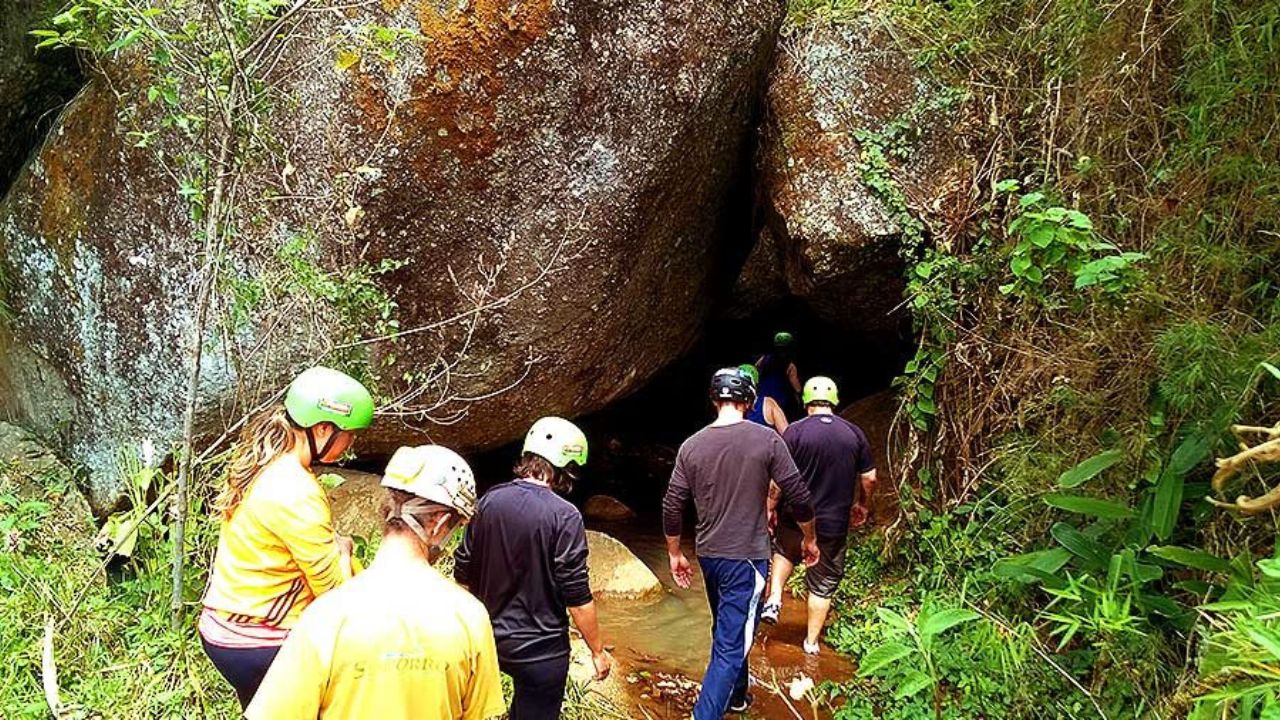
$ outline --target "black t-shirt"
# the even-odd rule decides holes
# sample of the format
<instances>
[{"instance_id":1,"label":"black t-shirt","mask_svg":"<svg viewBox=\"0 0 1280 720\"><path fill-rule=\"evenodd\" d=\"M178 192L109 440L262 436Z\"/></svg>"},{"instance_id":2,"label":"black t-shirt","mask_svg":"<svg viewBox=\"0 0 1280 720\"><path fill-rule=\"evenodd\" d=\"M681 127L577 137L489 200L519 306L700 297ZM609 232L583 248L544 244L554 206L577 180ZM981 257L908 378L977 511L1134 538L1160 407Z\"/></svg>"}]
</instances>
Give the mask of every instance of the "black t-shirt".
<instances>
[{"instance_id":1,"label":"black t-shirt","mask_svg":"<svg viewBox=\"0 0 1280 720\"><path fill-rule=\"evenodd\" d=\"M797 466L809 489L813 499L817 533L823 537L842 536L848 532L850 511L860 484L859 476L874 469L874 462L866 436L858 426L834 415L820 414L809 416L789 425L783 437Z\"/></svg>"},{"instance_id":2,"label":"black t-shirt","mask_svg":"<svg viewBox=\"0 0 1280 720\"><path fill-rule=\"evenodd\" d=\"M767 528L766 503L770 478L780 485L783 502L791 507L794 517L803 522L811 518L812 510L809 493L781 438L770 428L746 421L725 425L711 425L694 434L680 447L663 504L663 523L666 536L679 536L682 531L684 507L691 496L697 511L696 551L698 556L729 559L769 559L771 552Z\"/></svg>"},{"instance_id":3,"label":"black t-shirt","mask_svg":"<svg viewBox=\"0 0 1280 720\"><path fill-rule=\"evenodd\" d=\"M466 529L462 543L455 553L455 578L481 600L489 612L500 659L505 662L535 662L561 657L569 653L567 608L583 606L592 600L587 567L588 548L581 512L545 486L525 480L517 480L491 488L479 501L476 514Z\"/></svg>"}]
</instances>

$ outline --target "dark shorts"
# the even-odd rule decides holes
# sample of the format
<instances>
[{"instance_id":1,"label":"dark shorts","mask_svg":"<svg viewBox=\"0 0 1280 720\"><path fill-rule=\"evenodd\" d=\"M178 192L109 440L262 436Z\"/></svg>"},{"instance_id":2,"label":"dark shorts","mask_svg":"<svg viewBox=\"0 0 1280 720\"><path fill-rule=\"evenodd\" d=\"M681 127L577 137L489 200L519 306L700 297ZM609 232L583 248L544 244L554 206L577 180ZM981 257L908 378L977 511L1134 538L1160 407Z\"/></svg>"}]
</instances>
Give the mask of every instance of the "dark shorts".
<instances>
[{"instance_id":1,"label":"dark shorts","mask_svg":"<svg viewBox=\"0 0 1280 720\"><path fill-rule=\"evenodd\" d=\"M807 590L813 595L823 598L831 598L835 593L844 575L847 543L847 535L829 537L818 534L818 543L820 556L817 564L806 569L805 580ZM802 561L801 545L804 533L798 528L781 521L776 527L773 548L774 552L784 557L794 565L800 565Z\"/></svg>"}]
</instances>

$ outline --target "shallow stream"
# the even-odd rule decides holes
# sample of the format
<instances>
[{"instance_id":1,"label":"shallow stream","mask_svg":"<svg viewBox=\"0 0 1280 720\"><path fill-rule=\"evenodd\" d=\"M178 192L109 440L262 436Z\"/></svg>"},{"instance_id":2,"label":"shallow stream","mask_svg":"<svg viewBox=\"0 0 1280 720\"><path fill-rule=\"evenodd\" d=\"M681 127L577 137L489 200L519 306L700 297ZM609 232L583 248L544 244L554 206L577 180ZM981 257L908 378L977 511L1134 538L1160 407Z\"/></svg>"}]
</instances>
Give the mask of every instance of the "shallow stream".
<instances>
[{"instance_id":1,"label":"shallow stream","mask_svg":"<svg viewBox=\"0 0 1280 720\"><path fill-rule=\"evenodd\" d=\"M664 542L659 526L650 519L623 523L589 523L590 528L610 534L628 546L658 577L666 590L660 599L643 601L603 600L598 603L603 631L619 663L619 679L636 718L688 718L688 707L697 693L687 681L700 681L709 657L711 618L701 572L696 570L693 585L685 591L675 587L670 576ZM788 684L804 675L819 683L825 680L844 681L853 676L852 662L825 646L817 658L801 652L805 620L804 600L787 594L780 622L775 626L761 625L751 656L754 704L747 717L775 719L794 718L830 718L830 712L804 701L783 700ZM685 551L693 559L692 546Z\"/></svg>"}]
</instances>

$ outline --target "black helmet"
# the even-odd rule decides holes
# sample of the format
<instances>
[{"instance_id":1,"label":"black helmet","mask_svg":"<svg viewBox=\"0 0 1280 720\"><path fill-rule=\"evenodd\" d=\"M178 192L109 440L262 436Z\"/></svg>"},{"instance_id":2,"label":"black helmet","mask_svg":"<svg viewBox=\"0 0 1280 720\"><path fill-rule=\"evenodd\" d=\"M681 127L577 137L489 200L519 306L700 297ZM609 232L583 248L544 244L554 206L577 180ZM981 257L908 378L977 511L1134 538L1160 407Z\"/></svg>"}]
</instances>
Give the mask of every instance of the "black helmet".
<instances>
[{"instance_id":1,"label":"black helmet","mask_svg":"<svg viewBox=\"0 0 1280 720\"><path fill-rule=\"evenodd\" d=\"M710 386L710 397L713 402L731 401L744 403L748 405L754 404L756 397L756 390L749 376L737 368L723 368L713 375Z\"/></svg>"}]
</instances>

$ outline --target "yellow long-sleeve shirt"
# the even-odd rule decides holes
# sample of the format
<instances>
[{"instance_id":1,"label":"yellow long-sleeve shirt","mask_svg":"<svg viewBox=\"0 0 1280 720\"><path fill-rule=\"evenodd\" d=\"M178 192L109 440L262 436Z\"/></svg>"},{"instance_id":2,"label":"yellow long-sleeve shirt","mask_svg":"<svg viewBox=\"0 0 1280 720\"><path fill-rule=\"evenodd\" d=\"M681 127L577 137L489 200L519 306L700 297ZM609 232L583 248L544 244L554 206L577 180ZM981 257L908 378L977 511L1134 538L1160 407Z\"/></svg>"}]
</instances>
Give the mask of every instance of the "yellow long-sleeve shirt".
<instances>
[{"instance_id":1,"label":"yellow long-sleeve shirt","mask_svg":"<svg viewBox=\"0 0 1280 720\"><path fill-rule=\"evenodd\" d=\"M230 518L223 521L208 588L202 604L236 622L259 622L285 629L293 628L304 609L317 597L350 578L349 569L341 562L328 499L318 480L291 455L281 455L266 466L254 480Z\"/></svg>"},{"instance_id":2,"label":"yellow long-sleeve shirt","mask_svg":"<svg viewBox=\"0 0 1280 720\"><path fill-rule=\"evenodd\" d=\"M493 632L485 607L467 592L425 564L390 563L380 556L370 568L350 583L318 600L302 619L279 652L245 715L251 720L315 720L368 718L378 720L482 720L501 716L505 711Z\"/></svg>"}]
</instances>

